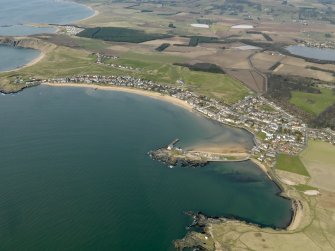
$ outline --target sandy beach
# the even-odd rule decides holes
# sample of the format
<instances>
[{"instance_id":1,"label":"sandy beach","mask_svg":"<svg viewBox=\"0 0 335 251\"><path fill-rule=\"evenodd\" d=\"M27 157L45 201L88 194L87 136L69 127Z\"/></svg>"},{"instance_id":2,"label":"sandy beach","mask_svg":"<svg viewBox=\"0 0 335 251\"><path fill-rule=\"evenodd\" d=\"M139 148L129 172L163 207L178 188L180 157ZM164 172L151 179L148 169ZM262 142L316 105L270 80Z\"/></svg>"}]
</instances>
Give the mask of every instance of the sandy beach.
<instances>
[{"instance_id":1,"label":"sandy beach","mask_svg":"<svg viewBox=\"0 0 335 251\"><path fill-rule=\"evenodd\" d=\"M41 51L39 56L33 60L23 66L18 69L20 69L31 66L37 63L42 60L45 56L45 53Z\"/></svg>"},{"instance_id":2,"label":"sandy beach","mask_svg":"<svg viewBox=\"0 0 335 251\"><path fill-rule=\"evenodd\" d=\"M206 144L196 145L192 146L189 150L203 152L208 152L222 154L241 154L239 153L246 154L248 151L248 149L242 145L234 144L217 144L213 143L211 144Z\"/></svg>"},{"instance_id":3,"label":"sandy beach","mask_svg":"<svg viewBox=\"0 0 335 251\"><path fill-rule=\"evenodd\" d=\"M37 63L42 60L45 56L45 53L41 51L40 50L40 54L39 56L28 63L24 65L11 70L3 71L0 72L2 73L6 73L15 71L23 69L31 66Z\"/></svg>"},{"instance_id":4,"label":"sandy beach","mask_svg":"<svg viewBox=\"0 0 335 251\"><path fill-rule=\"evenodd\" d=\"M70 87L87 88L103 90L118 91L132 93L148 97L162 100L173 104L192 112L193 110L192 106L186 102L177 98L171 96L165 95L155 92L126 87L112 86L107 86L91 84L68 83L44 83L43 85L58 87Z\"/></svg>"},{"instance_id":5,"label":"sandy beach","mask_svg":"<svg viewBox=\"0 0 335 251\"><path fill-rule=\"evenodd\" d=\"M293 215L292 220L290 224L287 228L288 231L293 231L297 229L300 225L301 222L304 215L302 206L299 201L293 201Z\"/></svg>"},{"instance_id":6,"label":"sandy beach","mask_svg":"<svg viewBox=\"0 0 335 251\"><path fill-rule=\"evenodd\" d=\"M266 173L269 178L269 179L273 180L271 176L268 171L267 167L259 161L257 159L251 158L250 160L257 165L260 169Z\"/></svg>"},{"instance_id":7,"label":"sandy beach","mask_svg":"<svg viewBox=\"0 0 335 251\"><path fill-rule=\"evenodd\" d=\"M29 67L37 63L42 60L45 56L45 53L42 51L40 51L40 55L36 58L28 63L24 65L11 70L3 71L0 72L3 73L12 72L15 71L20 70L24 68ZM79 23L83 21L85 21L99 15L99 11L95 9L88 5L86 5L72 1L73 2L77 4L81 5L92 10L93 14L83 19L82 19L75 21L75 23ZM46 27L49 27L49 25L43 24L30 24L34 27L42 27L40 26L46 25ZM59 29L57 27L55 33L57 33ZM53 26L51 27L56 27L54 26ZM26 48L31 48L29 47L28 47Z\"/></svg>"},{"instance_id":8,"label":"sandy beach","mask_svg":"<svg viewBox=\"0 0 335 251\"><path fill-rule=\"evenodd\" d=\"M290 231L294 231L295 230L299 227L302 220L304 216L304 213L302 205L299 200L290 199L292 200L292 204L293 214L290 224L287 226L286 230ZM266 173L271 180L273 180L270 174L268 173L267 168L266 166L257 160L252 158L250 160L253 162Z\"/></svg>"},{"instance_id":9,"label":"sandy beach","mask_svg":"<svg viewBox=\"0 0 335 251\"><path fill-rule=\"evenodd\" d=\"M71 1L77 4L81 5L91 10L92 12L93 10L93 14L85 18L75 21L74 23L76 23L76 24L81 22L84 21L85 21L94 17L100 14L100 12L92 7L90 5L86 4L79 3L75 1Z\"/></svg>"},{"instance_id":10,"label":"sandy beach","mask_svg":"<svg viewBox=\"0 0 335 251\"><path fill-rule=\"evenodd\" d=\"M83 21L85 21L94 17L98 15L99 15L100 12L98 10L94 9L91 7L87 5L84 6L90 9L94 12L91 16L85 18L77 21L74 23L79 23Z\"/></svg>"}]
</instances>

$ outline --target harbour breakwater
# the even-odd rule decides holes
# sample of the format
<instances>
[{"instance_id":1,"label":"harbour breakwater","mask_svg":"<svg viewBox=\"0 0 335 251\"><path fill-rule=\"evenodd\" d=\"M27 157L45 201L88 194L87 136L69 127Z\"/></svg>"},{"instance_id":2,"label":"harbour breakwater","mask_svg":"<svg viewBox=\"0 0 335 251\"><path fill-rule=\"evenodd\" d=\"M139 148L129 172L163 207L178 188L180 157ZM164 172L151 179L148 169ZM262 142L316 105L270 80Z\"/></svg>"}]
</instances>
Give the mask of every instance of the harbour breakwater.
<instances>
[{"instance_id":1,"label":"harbour breakwater","mask_svg":"<svg viewBox=\"0 0 335 251\"><path fill-rule=\"evenodd\" d=\"M163 147L153 151L149 151L148 154L152 159L159 161L172 167L176 166L187 167L201 167L206 166L209 162L239 162L246 161L250 159L250 154L245 152L246 153L226 153L222 152L220 153L216 153L209 151L188 151L176 146L176 145L179 140L178 138L171 143Z\"/></svg>"}]
</instances>

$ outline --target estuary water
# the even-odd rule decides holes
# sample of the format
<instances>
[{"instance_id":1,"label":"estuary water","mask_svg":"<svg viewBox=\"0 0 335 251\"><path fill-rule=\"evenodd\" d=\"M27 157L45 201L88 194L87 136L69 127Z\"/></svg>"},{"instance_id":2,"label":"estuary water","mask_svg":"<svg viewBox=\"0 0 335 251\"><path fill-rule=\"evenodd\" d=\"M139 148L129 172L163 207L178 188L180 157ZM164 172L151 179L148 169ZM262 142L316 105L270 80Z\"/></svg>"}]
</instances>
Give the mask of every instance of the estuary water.
<instances>
[{"instance_id":1,"label":"estuary water","mask_svg":"<svg viewBox=\"0 0 335 251\"><path fill-rule=\"evenodd\" d=\"M285 48L291 53L291 54L308 58L314 59L331 61L335 61L335 49L327 49L310 47L297 45L292 45Z\"/></svg>"},{"instance_id":2,"label":"estuary water","mask_svg":"<svg viewBox=\"0 0 335 251\"><path fill-rule=\"evenodd\" d=\"M251 162L211 164L204 168L170 168L149 158L145 153L168 143L178 137L184 146L195 144L204 140L213 141L220 135L224 144L240 143L248 147L252 147L252 136L245 131L220 125L181 108L162 101L133 94L80 88L60 88L41 86L25 90L18 94L0 96L0 236L1 250L105 250L122 251L126 250L147 251L173 250L172 240L185 236L185 228L191 221L184 211L200 211L213 216L236 216L265 226L284 227L289 223L291 215L291 202L277 195L279 189L260 169Z\"/></svg>"}]
</instances>

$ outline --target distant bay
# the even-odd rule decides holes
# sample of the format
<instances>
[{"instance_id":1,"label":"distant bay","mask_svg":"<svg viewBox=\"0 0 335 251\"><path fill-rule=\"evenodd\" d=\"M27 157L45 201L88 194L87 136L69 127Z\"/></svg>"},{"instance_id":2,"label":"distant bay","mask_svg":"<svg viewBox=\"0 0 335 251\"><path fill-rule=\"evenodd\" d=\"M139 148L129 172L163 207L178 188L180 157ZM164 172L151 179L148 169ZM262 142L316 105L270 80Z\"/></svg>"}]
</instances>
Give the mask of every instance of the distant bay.
<instances>
[{"instance_id":1,"label":"distant bay","mask_svg":"<svg viewBox=\"0 0 335 251\"><path fill-rule=\"evenodd\" d=\"M0 0L0 36L25 36L42 33L50 33L55 32L55 28L49 27L37 27L32 24L66 24L92 16L95 11L83 5L68 1L48 0L29 0L25 1L19 0ZM0 56L1 60L0 65L0 72L3 71L12 70L25 65L38 57L40 53L36 50L24 48L12 48L8 46L0 46Z\"/></svg>"},{"instance_id":2,"label":"distant bay","mask_svg":"<svg viewBox=\"0 0 335 251\"><path fill-rule=\"evenodd\" d=\"M29 25L33 24L65 24L74 22L88 17L94 14L93 10L83 5L68 1L56 0L28 0L24 1L20 0L0 0L0 36L4 36L8 35L10 36L29 35L47 32L52 32L53 30L49 28L33 27Z\"/></svg>"},{"instance_id":3,"label":"distant bay","mask_svg":"<svg viewBox=\"0 0 335 251\"><path fill-rule=\"evenodd\" d=\"M205 142L220 142L224 145L239 144L249 148L253 146L253 136L246 131L220 125L196 114L162 101L133 94L82 88L62 88L38 86L14 95L0 96L0 115L1 119L0 126L0 241L2 250L109 250L118 251L131 250L142 251L173 250L172 241L185 235L187 226L192 220L183 213L190 210L214 216L233 216L266 226L285 227L291 220L291 202L279 196L280 189L252 162L210 164L204 168L170 168L149 158L146 153L168 143L178 137L184 147Z\"/></svg>"},{"instance_id":4,"label":"distant bay","mask_svg":"<svg viewBox=\"0 0 335 251\"><path fill-rule=\"evenodd\" d=\"M6 26L0 26L0 36L27 36L35 34L49 33L53 33L57 30L55 28L49 27L38 27L26 25L12 25Z\"/></svg>"},{"instance_id":5,"label":"distant bay","mask_svg":"<svg viewBox=\"0 0 335 251\"><path fill-rule=\"evenodd\" d=\"M15 69L23 66L29 63L40 55L40 51L34 49L15 47L4 45L0 45L0 72L2 71L6 71Z\"/></svg>"}]
</instances>

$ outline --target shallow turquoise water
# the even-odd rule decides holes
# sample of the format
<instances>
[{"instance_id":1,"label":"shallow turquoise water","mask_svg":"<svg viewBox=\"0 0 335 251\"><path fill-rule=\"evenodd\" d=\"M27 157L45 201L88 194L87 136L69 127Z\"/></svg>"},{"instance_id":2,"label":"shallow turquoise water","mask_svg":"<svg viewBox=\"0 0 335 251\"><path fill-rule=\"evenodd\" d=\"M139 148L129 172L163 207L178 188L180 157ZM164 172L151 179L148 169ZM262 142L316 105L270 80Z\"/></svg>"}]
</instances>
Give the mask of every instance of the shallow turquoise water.
<instances>
[{"instance_id":1,"label":"shallow turquoise water","mask_svg":"<svg viewBox=\"0 0 335 251\"><path fill-rule=\"evenodd\" d=\"M2 250L141 250L145 251L172 250L172 240L183 237L190 220L183 212L190 210L199 211L215 216L233 215L261 224L279 227L285 227L291 218L290 202L276 195L279 189L251 162L235 164L215 164L199 169L175 168L171 169L149 158L146 153L169 142L178 136L185 146L223 135L224 142L228 144L239 142L252 147L252 136L245 131L221 126L195 114L161 101L127 93L71 88L36 87L14 95L0 96L0 241Z\"/></svg>"}]
</instances>

